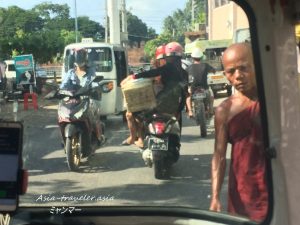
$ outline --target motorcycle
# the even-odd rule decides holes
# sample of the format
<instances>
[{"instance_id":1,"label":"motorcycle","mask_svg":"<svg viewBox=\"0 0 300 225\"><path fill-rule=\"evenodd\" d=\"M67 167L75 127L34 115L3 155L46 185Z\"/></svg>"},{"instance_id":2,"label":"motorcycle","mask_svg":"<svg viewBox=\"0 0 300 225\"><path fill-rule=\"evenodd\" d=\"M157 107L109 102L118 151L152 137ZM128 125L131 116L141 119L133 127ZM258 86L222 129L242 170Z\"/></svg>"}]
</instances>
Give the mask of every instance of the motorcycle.
<instances>
[{"instance_id":1,"label":"motorcycle","mask_svg":"<svg viewBox=\"0 0 300 225\"><path fill-rule=\"evenodd\" d=\"M96 100L100 100L98 95L101 95L101 86L97 85L97 87L92 87L92 84L100 82L103 78L103 77L98 76L88 85L84 87L74 85L71 90L66 90L62 89L58 90L52 98L59 99L58 112L58 123L60 128L67 160L68 167L72 171L78 171L81 163L81 159L89 156L96 150L97 146L101 145L104 140L104 124L100 120L100 108L95 105ZM96 130L98 127L95 125L98 120L101 127L100 131L102 136L102 140L98 141ZM44 98L50 99L50 96Z\"/></svg>"},{"instance_id":2,"label":"motorcycle","mask_svg":"<svg viewBox=\"0 0 300 225\"><path fill-rule=\"evenodd\" d=\"M207 122L209 119L213 107L211 104L211 96L212 96L210 92L212 90L207 90L201 87L196 87L191 97L193 114L196 121L197 125L200 125L200 133L201 137L206 137L207 135ZM193 77L191 75L189 78L189 87L193 81Z\"/></svg>"},{"instance_id":3,"label":"motorcycle","mask_svg":"<svg viewBox=\"0 0 300 225\"><path fill-rule=\"evenodd\" d=\"M197 125L200 125L200 133L201 137L206 137L207 135L207 107L207 103L205 102L207 98L207 92L204 90L206 89L200 88L198 86L198 89L197 87L192 95L192 108L194 117L196 121Z\"/></svg>"},{"instance_id":4,"label":"motorcycle","mask_svg":"<svg viewBox=\"0 0 300 225\"><path fill-rule=\"evenodd\" d=\"M148 167L154 167L154 175L156 179L164 179L169 177L169 171L172 164L178 161L180 154L179 155L180 145L180 135L181 133L179 123L176 117L172 115L168 114L156 113L150 113L143 117L144 125L145 128L144 149L142 152L142 156L145 163Z\"/></svg>"}]
</instances>

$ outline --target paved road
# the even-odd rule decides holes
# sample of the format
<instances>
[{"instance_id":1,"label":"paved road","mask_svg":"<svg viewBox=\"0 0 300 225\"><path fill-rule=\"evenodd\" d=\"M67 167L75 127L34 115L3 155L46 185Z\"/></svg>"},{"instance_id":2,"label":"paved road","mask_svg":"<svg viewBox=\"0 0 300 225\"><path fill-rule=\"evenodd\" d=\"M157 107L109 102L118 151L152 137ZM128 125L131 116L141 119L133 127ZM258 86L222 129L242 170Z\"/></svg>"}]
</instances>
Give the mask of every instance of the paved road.
<instances>
[{"instance_id":1,"label":"paved road","mask_svg":"<svg viewBox=\"0 0 300 225\"><path fill-rule=\"evenodd\" d=\"M95 155L88 160L83 162L82 170L78 173L69 171L67 166L64 152L61 146L59 130L57 125L56 116L57 111L54 102L39 102L39 111L30 110L24 111L20 102L18 114L14 118L24 121L25 132L24 137L24 150L23 155L25 166L30 172L28 193L21 198L21 206L41 205L45 206L60 205L95 205L99 206L118 205L142 205L185 206L205 209L209 207L211 183L210 176L211 157L213 152L214 136L213 121L209 122L207 138L200 138L200 129L196 126L194 121L184 117L182 135L181 159L172 167L170 180L158 180L154 178L153 170L145 166L138 148L134 146L120 146L120 143L128 136L128 130L121 117L109 117L106 123L106 135L108 139L107 143L96 151ZM11 102L6 107L2 107L1 117L14 119L11 110ZM221 195L224 202L226 198L226 184ZM222 99L218 99L215 104L219 103Z\"/></svg>"}]
</instances>

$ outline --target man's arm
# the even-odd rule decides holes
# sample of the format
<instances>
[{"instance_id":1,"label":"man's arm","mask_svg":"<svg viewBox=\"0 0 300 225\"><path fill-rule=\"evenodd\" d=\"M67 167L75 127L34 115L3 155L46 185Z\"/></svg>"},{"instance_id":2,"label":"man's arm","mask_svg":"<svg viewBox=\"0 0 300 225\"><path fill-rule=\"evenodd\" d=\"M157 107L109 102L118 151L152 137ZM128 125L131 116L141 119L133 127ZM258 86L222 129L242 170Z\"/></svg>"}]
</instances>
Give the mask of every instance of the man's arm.
<instances>
[{"instance_id":1,"label":"man's arm","mask_svg":"<svg viewBox=\"0 0 300 225\"><path fill-rule=\"evenodd\" d=\"M63 75L63 79L60 85L60 89L64 89L68 87L70 84L69 85L71 78L72 75L71 70L69 70L65 75L64 77Z\"/></svg>"},{"instance_id":2,"label":"man's arm","mask_svg":"<svg viewBox=\"0 0 300 225\"><path fill-rule=\"evenodd\" d=\"M160 75L164 75L166 72L167 65L163 65L163 66L153 69L139 73L135 75L135 78L148 78L155 77Z\"/></svg>"},{"instance_id":3,"label":"man's arm","mask_svg":"<svg viewBox=\"0 0 300 225\"><path fill-rule=\"evenodd\" d=\"M228 138L227 118L228 112L225 102L224 101L221 105L216 108L215 115L215 141L214 152L212 160L211 174L212 188L212 194L211 199L210 210L217 211L221 211L220 193L224 178L225 174L226 166L226 154Z\"/></svg>"}]
</instances>

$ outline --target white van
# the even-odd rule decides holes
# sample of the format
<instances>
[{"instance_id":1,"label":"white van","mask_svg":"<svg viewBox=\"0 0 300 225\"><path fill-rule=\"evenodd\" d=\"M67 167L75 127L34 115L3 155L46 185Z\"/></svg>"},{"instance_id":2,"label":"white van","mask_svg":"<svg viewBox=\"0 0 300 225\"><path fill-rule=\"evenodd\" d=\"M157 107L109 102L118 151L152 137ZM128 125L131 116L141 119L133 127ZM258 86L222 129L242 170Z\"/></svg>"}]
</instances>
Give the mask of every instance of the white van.
<instances>
[{"instance_id":1,"label":"white van","mask_svg":"<svg viewBox=\"0 0 300 225\"><path fill-rule=\"evenodd\" d=\"M16 72L14 60L6 60L4 61L6 64L6 72L5 70L6 78L12 79L10 78L16 78Z\"/></svg>"},{"instance_id":2,"label":"white van","mask_svg":"<svg viewBox=\"0 0 300 225\"><path fill-rule=\"evenodd\" d=\"M97 76L102 76L105 78L99 84L104 84L103 87L102 101L101 116L105 116L119 114L125 110L123 102L123 96L122 91L120 85L121 81L128 75L128 69L127 56L126 49L120 45L113 45L108 43L98 42L94 42L89 42L74 43L67 45L64 50L64 64L62 70L62 78L66 73L69 69L73 67L73 63L69 56L71 55L74 49L83 48L87 50L88 54L89 64L95 66Z\"/></svg>"}]
</instances>

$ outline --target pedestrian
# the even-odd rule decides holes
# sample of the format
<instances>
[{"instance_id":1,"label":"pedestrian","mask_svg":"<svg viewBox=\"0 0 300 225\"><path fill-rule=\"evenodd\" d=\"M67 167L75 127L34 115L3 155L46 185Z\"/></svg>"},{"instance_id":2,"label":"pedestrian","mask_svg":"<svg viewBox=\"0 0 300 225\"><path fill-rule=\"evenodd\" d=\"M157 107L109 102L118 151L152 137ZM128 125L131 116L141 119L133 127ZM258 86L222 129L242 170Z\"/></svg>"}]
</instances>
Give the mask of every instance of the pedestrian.
<instances>
[{"instance_id":1,"label":"pedestrian","mask_svg":"<svg viewBox=\"0 0 300 225\"><path fill-rule=\"evenodd\" d=\"M195 90L199 87L205 89L206 97L206 103L207 111L211 116L213 113L213 106L214 96L210 93L209 88L209 86L207 82L208 73L215 73L216 70L211 66L207 63L202 62L204 55L200 48L194 48L191 55L193 62L187 69L189 76L193 77L189 90L189 94L186 100L187 111L189 117L193 117L192 104L191 96L192 96Z\"/></svg>"},{"instance_id":2,"label":"pedestrian","mask_svg":"<svg viewBox=\"0 0 300 225\"><path fill-rule=\"evenodd\" d=\"M255 73L254 68L252 51L249 43L240 43L232 45L226 49L222 58L222 62L224 66L224 72L227 78L233 86L237 89L236 93L225 100L215 109L215 147L212 162L212 197L210 206L210 210L217 211L221 211L220 193L225 174L226 166L226 154L227 144L230 143L232 147L229 171L228 192L228 211L230 214L244 216L256 221L261 221L266 217L268 206L268 191L266 177L266 155L264 151L264 147L260 113L260 105L258 99Z\"/></svg>"}]
</instances>

